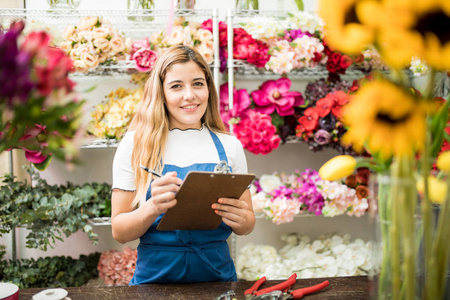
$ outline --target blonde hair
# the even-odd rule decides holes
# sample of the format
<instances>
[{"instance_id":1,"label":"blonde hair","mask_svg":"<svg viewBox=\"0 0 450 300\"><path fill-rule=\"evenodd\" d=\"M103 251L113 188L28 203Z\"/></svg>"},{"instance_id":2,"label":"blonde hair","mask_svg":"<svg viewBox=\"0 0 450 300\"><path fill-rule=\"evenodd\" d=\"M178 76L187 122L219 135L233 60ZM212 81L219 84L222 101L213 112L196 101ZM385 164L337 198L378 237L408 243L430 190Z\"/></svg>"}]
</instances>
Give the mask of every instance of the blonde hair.
<instances>
[{"instance_id":1,"label":"blonde hair","mask_svg":"<svg viewBox=\"0 0 450 300\"><path fill-rule=\"evenodd\" d=\"M148 80L145 84L143 98L131 123L130 130L135 130L134 145L131 161L132 166L135 172L136 194L131 207L136 207L145 195L151 180L151 176L145 171L140 168L141 164L155 170L161 172L163 168L163 157L165 145L169 130L169 117L168 112L165 106L165 97L163 88L163 84L167 72L172 65L186 63L192 61L196 63L204 73L209 93L207 108L202 120L208 129L220 133L227 133L225 126L220 117L219 110L219 100L214 83L210 68L201 55L195 49L182 45L177 45L171 47L161 54L157 60Z\"/></svg>"}]
</instances>

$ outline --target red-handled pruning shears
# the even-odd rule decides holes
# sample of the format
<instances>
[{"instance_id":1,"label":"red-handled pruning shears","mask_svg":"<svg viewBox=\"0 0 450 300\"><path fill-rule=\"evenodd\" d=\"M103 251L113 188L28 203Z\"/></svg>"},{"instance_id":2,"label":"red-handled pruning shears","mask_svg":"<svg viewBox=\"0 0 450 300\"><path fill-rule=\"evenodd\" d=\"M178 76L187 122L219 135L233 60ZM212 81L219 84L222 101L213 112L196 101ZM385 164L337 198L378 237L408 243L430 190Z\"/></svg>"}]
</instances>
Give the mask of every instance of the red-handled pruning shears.
<instances>
[{"instance_id":1,"label":"red-handled pruning shears","mask_svg":"<svg viewBox=\"0 0 450 300\"><path fill-rule=\"evenodd\" d=\"M262 296L269 293L273 295L272 299L299 299L306 295L319 291L323 289L329 285L329 281L325 281L317 285L305 288L301 288L296 290L289 290L296 282L296 278L297 276L295 272L285 281L281 283L264 289L258 290L259 287L266 281L266 277L262 277L254 283L252 287L248 289L244 292L245 299L250 299L255 300L259 298L263 299ZM276 290L279 293L275 293Z\"/></svg>"}]
</instances>

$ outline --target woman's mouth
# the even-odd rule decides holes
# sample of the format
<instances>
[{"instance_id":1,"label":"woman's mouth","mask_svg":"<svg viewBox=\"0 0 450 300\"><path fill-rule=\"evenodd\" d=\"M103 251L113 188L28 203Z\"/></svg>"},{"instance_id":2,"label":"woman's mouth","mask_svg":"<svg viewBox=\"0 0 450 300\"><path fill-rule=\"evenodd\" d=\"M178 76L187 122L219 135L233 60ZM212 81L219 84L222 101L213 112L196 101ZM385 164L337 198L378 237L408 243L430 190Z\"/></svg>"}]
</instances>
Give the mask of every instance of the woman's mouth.
<instances>
[{"instance_id":1,"label":"woman's mouth","mask_svg":"<svg viewBox=\"0 0 450 300\"><path fill-rule=\"evenodd\" d=\"M181 106L181 110L182 109L186 111L194 111L197 107L201 106L198 104L189 104L191 105Z\"/></svg>"}]
</instances>

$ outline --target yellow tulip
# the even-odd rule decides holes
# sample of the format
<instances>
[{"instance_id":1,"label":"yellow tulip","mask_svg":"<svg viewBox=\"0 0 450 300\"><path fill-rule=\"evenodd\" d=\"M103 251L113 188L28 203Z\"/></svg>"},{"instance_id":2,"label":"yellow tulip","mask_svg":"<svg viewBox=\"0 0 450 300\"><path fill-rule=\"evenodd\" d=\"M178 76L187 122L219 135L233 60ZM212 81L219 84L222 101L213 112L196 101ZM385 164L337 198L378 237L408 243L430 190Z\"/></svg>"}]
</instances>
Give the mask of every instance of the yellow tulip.
<instances>
[{"instance_id":1,"label":"yellow tulip","mask_svg":"<svg viewBox=\"0 0 450 300\"><path fill-rule=\"evenodd\" d=\"M428 178L429 192L429 196L430 200L434 203L442 204L446 196L447 192L447 185L444 181L440 180L433 176L429 176ZM417 183L416 187L419 193L422 194L424 193L424 181L422 177Z\"/></svg>"},{"instance_id":2,"label":"yellow tulip","mask_svg":"<svg viewBox=\"0 0 450 300\"><path fill-rule=\"evenodd\" d=\"M450 172L450 151L446 151L446 152L441 153L438 157L436 165L441 171Z\"/></svg>"},{"instance_id":3,"label":"yellow tulip","mask_svg":"<svg viewBox=\"0 0 450 300\"><path fill-rule=\"evenodd\" d=\"M355 158L351 156L347 155L340 155L331 159L324 164L319 170L319 174L322 179L330 181L333 181L341 179L350 175L354 172L357 163Z\"/></svg>"}]
</instances>

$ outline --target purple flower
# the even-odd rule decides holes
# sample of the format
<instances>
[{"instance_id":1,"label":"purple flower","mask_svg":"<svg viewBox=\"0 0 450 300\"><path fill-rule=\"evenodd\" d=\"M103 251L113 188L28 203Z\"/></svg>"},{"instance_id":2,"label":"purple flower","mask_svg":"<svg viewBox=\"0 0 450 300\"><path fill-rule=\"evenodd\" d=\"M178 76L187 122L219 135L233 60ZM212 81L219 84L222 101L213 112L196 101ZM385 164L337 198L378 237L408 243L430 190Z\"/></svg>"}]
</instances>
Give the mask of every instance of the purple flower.
<instances>
[{"instance_id":1,"label":"purple flower","mask_svg":"<svg viewBox=\"0 0 450 300\"><path fill-rule=\"evenodd\" d=\"M327 131L323 129L319 129L314 135L314 141L320 145L323 145L329 143L331 139L331 134Z\"/></svg>"},{"instance_id":2,"label":"purple flower","mask_svg":"<svg viewBox=\"0 0 450 300\"><path fill-rule=\"evenodd\" d=\"M303 33L301 29L293 29L291 30L286 30L284 39L289 40L287 41L291 42L297 38L301 38L302 36L306 35L310 37L314 36L311 33L307 32Z\"/></svg>"},{"instance_id":3,"label":"purple flower","mask_svg":"<svg viewBox=\"0 0 450 300\"><path fill-rule=\"evenodd\" d=\"M289 91L291 84L290 78L281 78L277 80L270 80L263 83L259 89L251 93L253 100L256 105L255 110L261 113L270 115L272 113L276 110L280 116L288 116L294 114L294 107L304 104L304 100L301 93L296 91Z\"/></svg>"},{"instance_id":4,"label":"purple flower","mask_svg":"<svg viewBox=\"0 0 450 300\"><path fill-rule=\"evenodd\" d=\"M279 188L272 191L271 194L274 198L272 198L272 202L275 198L282 198L292 199L294 191L294 190L285 186L280 186Z\"/></svg>"},{"instance_id":5,"label":"purple flower","mask_svg":"<svg viewBox=\"0 0 450 300\"><path fill-rule=\"evenodd\" d=\"M31 55L24 51L19 51L17 44L17 40L24 27L24 23L21 21L12 24L7 32L0 32L0 98L6 99L8 107L13 106L14 102L18 100L23 103L28 99L28 96L34 85L30 78L30 65Z\"/></svg>"},{"instance_id":6,"label":"purple flower","mask_svg":"<svg viewBox=\"0 0 450 300\"><path fill-rule=\"evenodd\" d=\"M336 117L331 113L328 114L328 115L324 117L319 119L319 127L329 132L336 128Z\"/></svg>"},{"instance_id":7,"label":"purple flower","mask_svg":"<svg viewBox=\"0 0 450 300\"><path fill-rule=\"evenodd\" d=\"M298 194L299 202L303 203L307 210L312 212L317 215L321 215L323 204L324 206L324 199L321 193L317 189L316 185L321 179L316 170L306 169L305 172L301 173L298 179L301 184L299 188L295 190L295 193Z\"/></svg>"}]
</instances>

